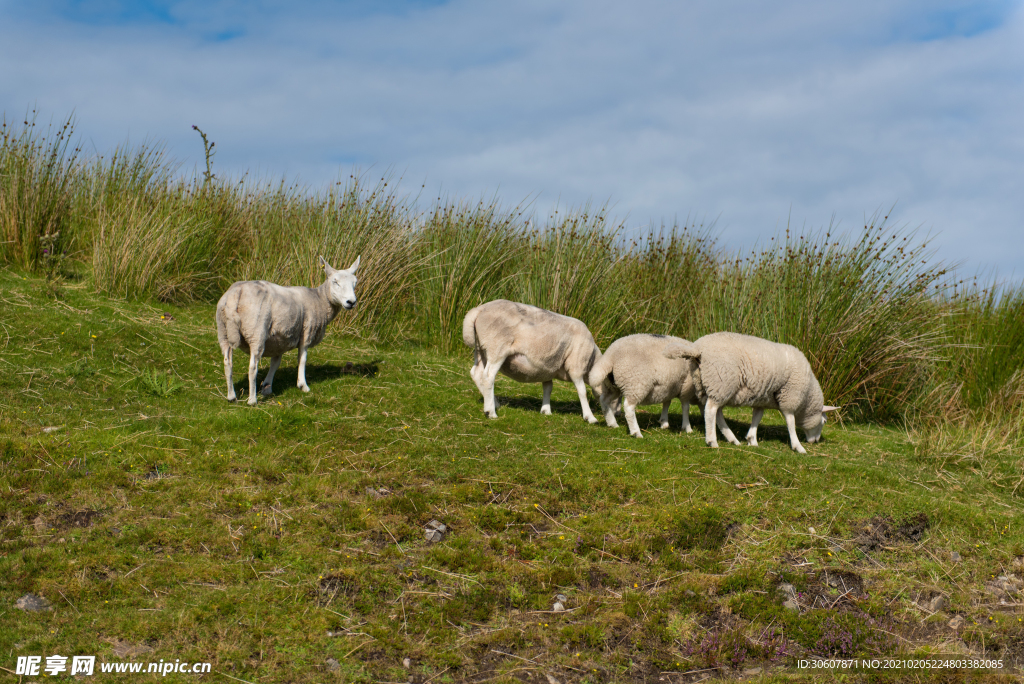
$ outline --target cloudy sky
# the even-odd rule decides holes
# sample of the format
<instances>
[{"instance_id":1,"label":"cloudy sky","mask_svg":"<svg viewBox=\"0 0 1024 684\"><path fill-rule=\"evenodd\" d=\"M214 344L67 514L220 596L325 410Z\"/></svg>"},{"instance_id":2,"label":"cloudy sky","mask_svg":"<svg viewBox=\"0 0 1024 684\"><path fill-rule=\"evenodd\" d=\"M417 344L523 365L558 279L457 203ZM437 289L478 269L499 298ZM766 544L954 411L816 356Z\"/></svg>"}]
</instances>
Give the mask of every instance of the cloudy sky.
<instances>
[{"instance_id":1,"label":"cloudy sky","mask_svg":"<svg viewBox=\"0 0 1024 684\"><path fill-rule=\"evenodd\" d=\"M190 125L199 124L218 145L214 168L223 176L285 177L319 187L356 169L376 174L393 171L408 192L466 198L498 195L507 205L529 199L540 213L556 204L607 203L631 226L680 220L713 221L723 244L747 248L791 223L797 230L819 229L834 221L854 231L873 213L894 206L894 222L932 234L942 259L1020 279L1024 274L1024 2L932 0L811 1L519 0L515 2L400 0L317 2L0 0L0 110L18 120L33 106L44 122L75 113L78 133L100 154L123 142L161 141L187 170L202 162L202 145Z\"/></svg>"}]
</instances>

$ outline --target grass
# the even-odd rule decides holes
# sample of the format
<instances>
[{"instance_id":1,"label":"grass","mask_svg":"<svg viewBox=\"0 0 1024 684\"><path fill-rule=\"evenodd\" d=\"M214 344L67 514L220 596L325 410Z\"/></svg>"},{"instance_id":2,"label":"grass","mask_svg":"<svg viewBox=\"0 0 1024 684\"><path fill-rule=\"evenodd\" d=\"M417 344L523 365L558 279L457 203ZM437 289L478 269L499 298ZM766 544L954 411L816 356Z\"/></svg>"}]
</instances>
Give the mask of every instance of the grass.
<instances>
[{"instance_id":1,"label":"grass","mask_svg":"<svg viewBox=\"0 0 1024 684\"><path fill-rule=\"evenodd\" d=\"M440 198L425 209L397 192L395 179L350 177L321 189L214 174L212 141L201 131L207 170L185 176L159 146L121 147L108 156L82 156L71 121L43 130L29 119L0 122L0 574L0 651L13 655L98 654L101 661L201 660L232 681L601 682L731 678L919 681L920 672L811 674L795 667L801 658L944 654L1003 658L1004 671L930 673L947 680L997 681L1024 666L1024 529L1024 287L958 279L915 235L876 215L853 236L780 234L742 253L724 252L705 225L652 226L641 235L611 222L602 207L561 208L540 220L528 207ZM499 381L499 420L485 421L459 330L466 309L502 296L583 319L601 346L634 331L697 336L728 329L795 344L807 354L829 402L844 408L807 457L791 452L780 416L765 417L760 447L707 449L698 434L657 430L658 410L637 415L646 439L582 422L573 388L556 384L550 417L539 415L540 388ZM359 307L340 316L306 368L312 394L297 391L294 354L276 375L276 395L253 408L227 403L213 323L213 304L229 283L247 278L316 286L318 254L342 268L361 254ZM53 610L28 614L13 606L26 593L44 595ZM449 527L436 545L424 538L431 520ZM750 412L729 409L733 430L746 428Z\"/></svg>"},{"instance_id":2,"label":"grass","mask_svg":"<svg viewBox=\"0 0 1024 684\"><path fill-rule=\"evenodd\" d=\"M803 456L790 451L779 415L765 416L760 447L709 449L698 434L680 434L677 406L668 433L656 428L660 407L638 412L645 439L582 421L572 386L556 383L552 416L540 416L540 387L499 380L499 420L483 419L479 394L468 376L469 349L447 354L419 343L415 335L384 343L342 333L354 325L343 319L309 355L310 395L295 389L295 355L286 356L271 397L253 408L226 402L211 303L158 304L97 294L88 274L57 283L28 270L0 269L0 524L0 648L13 670L15 655L96 654L101 661L205 661L230 681L547 681L681 681L686 671L727 679L757 667L764 682L811 675L795 666L800 657L950 654L1003 658L1003 672L977 672L977 681L1008 681L1024 664L1024 619L1016 583L1024 573L1023 456L1012 430L1017 415L1001 404L1005 423L970 420L902 428L868 423L825 426L825 439ZM918 682L919 671L812 676ZM24 613L13 605L25 593L41 594L54 605L48 612ZM450 528L442 543L428 544L424 527L435 518ZM734 431L749 422L749 411L729 410ZM946 599L937 614L923 607L938 594ZM800 609L782 607L790 584ZM552 612L558 594L568 610Z\"/></svg>"}]
</instances>

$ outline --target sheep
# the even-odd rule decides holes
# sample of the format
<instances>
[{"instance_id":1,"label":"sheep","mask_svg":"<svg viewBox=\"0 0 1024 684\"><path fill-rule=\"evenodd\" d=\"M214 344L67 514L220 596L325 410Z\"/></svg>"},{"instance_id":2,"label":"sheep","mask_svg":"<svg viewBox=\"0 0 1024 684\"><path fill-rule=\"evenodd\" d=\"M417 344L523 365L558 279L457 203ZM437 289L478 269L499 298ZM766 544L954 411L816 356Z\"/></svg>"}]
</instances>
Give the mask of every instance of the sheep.
<instances>
[{"instance_id":1,"label":"sheep","mask_svg":"<svg viewBox=\"0 0 1024 684\"><path fill-rule=\"evenodd\" d=\"M823 405L823 393L807 359L796 347L727 331L706 335L693 342L677 343L665 349L667 358L684 358L689 360L690 373L697 397L704 402L705 438L709 447L718 448L715 424L730 443L739 445L738 441L727 425L719 409L724 406L753 406L752 423L745 437L749 445L757 446L757 428L766 408L778 409L785 418L792 449L802 454L807 453L799 441L796 430L797 421L804 428L808 444L820 440L826 413L837 408Z\"/></svg>"},{"instance_id":2,"label":"sheep","mask_svg":"<svg viewBox=\"0 0 1024 684\"><path fill-rule=\"evenodd\" d=\"M216 316L219 343L222 351L227 384L227 400L234 402L236 397L232 380L232 350L240 348L249 352L249 405L257 404L256 377L260 358L264 355L271 355L271 364L261 387L264 396L271 395L274 375L280 364L284 352L298 348L299 357L297 386L304 392L310 391L305 378L307 351L323 339L327 326L335 317L341 308L352 309L357 303L355 288L357 281L355 274L360 262L359 256L347 270L335 270L320 256L327 279L317 288L280 286L266 281L239 281L230 286L218 302Z\"/></svg>"},{"instance_id":3,"label":"sheep","mask_svg":"<svg viewBox=\"0 0 1024 684\"><path fill-rule=\"evenodd\" d=\"M672 400L678 397L682 403L682 427L687 433L692 432L689 417L689 405L696 397L687 359L670 359L663 353L670 345L688 342L680 338L654 334L635 334L618 339L612 343L591 370L589 381L592 386L604 388L600 398L608 427L618 427L614 416L620 397L630 435L643 438L634 413L637 405L662 404L660 425L664 430L669 427L668 412Z\"/></svg>"},{"instance_id":4,"label":"sheep","mask_svg":"<svg viewBox=\"0 0 1024 684\"><path fill-rule=\"evenodd\" d=\"M585 382L594 364L602 356L587 326L579 320L529 305L503 300L495 300L473 308L467 313L463 322L463 342L474 349L474 363L470 374L483 396L485 414L491 418L497 418L494 382L499 372L519 382L541 382L543 387L542 415L551 415L550 398L554 378L572 382L577 390L584 418L592 424L597 422L589 406ZM594 387L595 394L600 397L600 387Z\"/></svg>"}]
</instances>

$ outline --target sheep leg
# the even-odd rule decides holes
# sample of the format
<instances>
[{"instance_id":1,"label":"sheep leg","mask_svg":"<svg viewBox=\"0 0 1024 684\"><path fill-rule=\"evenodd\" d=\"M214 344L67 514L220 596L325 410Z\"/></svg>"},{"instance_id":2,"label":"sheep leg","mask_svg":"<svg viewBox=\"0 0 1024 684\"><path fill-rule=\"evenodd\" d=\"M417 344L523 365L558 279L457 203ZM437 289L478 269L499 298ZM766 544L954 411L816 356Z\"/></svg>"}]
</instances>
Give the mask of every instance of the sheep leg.
<instances>
[{"instance_id":1,"label":"sheep leg","mask_svg":"<svg viewBox=\"0 0 1024 684\"><path fill-rule=\"evenodd\" d=\"M543 383L542 382L543 392L543 396L541 410L542 415L551 415L550 399L553 387L553 381L548 381Z\"/></svg>"},{"instance_id":2,"label":"sheep leg","mask_svg":"<svg viewBox=\"0 0 1024 684\"><path fill-rule=\"evenodd\" d=\"M764 412L764 408L754 408L753 411L751 424L746 436L746 440L750 446L758 446L757 435L758 426L763 416Z\"/></svg>"},{"instance_id":3,"label":"sheep leg","mask_svg":"<svg viewBox=\"0 0 1024 684\"><path fill-rule=\"evenodd\" d=\"M586 421L591 424L597 423L597 419L593 414L589 404L587 393L586 385L582 378L576 378L572 380L577 390L580 399L583 416Z\"/></svg>"},{"instance_id":4,"label":"sheep leg","mask_svg":"<svg viewBox=\"0 0 1024 684\"><path fill-rule=\"evenodd\" d=\"M249 378L249 397L247 401L248 405L252 406L257 404L257 387L256 380L258 369L260 359L262 355L262 349L250 345L250 356L248 372Z\"/></svg>"},{"instance_id":5,"label":"sheep leg","mask_svg":"<svg viewBox=\"0 0 1024 684\"><path fill-rule=\"evenodd\" d=\"M264 396L269 396L273 395L272 388L273 379L276 371L280 365L282 358L279 354L278 356L272 358L268 372L261 386L261 391Z\"/></svg>"},{"instance_id":6,"label":"sheep leg","mask_svg":"<svg viewBox=\"0 0 1024 684\"><path fill-rule=\"evenodd\" d=\"M635 405L631 404L628 398L623 398L623 409L630 435L637 438L643 438L637 422L635 412Z\"/></svg>"},{"instance_id":7,"label":"sheep leg","mask_svg":"<svg viewBox=\"0 0 1024 684\"><path fill-rule=\"evenodd\" d=\"M233 384L233 380L232 376L233 372L233 367L232 363L233 355L233 350L231 347L227 347L223 350L224 366L227 384L227 400L234 403L237 399Z\"/></svg>"},{"instance_id":8,"label":"sheep leg","mask_svg":"<svg viewBox=\"0 0 1024 684\"><path fill-rule=\"evenodd\" d=\"M722 433L726 440L735 445L739 445L740 443L726 423L723 413L719 410L716 417L716 421L719 429Z\"/></svg>"},{"instance_id":9,"label":"sheep leg","mask_svg":"<svg viewBox=\"0 0 1024 684\"><path fill-rule=\"evenodd\" d=\"M667 429L670 427L669 420L669 410L672 399L668 400L663 402L663 406L662 411L660 418L660 427L663 429Z\"/></svg>"},{"instance_id":10,"label":"sheep leg","mask_svg":"<svg viewBox=\"0 0 1024 684\"><path fill-rule=\"evenodd\" d=\"M611 392L606 389L599 399L605 418L607 426L614 428L618 427L618 426L615 416L616 397L613 397Z\"/></svg>"},{"instance_id":11,"label":"sheep leg","mask_svg":"<svg viewBox=\"0 0 1024 684\"><path fill-rule=\"evenodd\" d=\"M298 373L297 386L304 392L311 392L306 381L305 371L308 347L301 344L299 346L299 354Z\"/></svg>"},{"instance_id":12,"label":"sheep leg","mask_svg":"<svg viewBox=\"0 0 1024 684\"><path fill-rule=\"evenodd\" d=\"M796 430L795 419L795 415L791 413L783 413L786 423L790 438L790 443L792 448L799 453L806 454L806 450L802 446L799 441Z\"/></svg>"},{"instance_id":13,"label":"sheep leg","mask_svg":"<svg viewBox=\"0 0 1024 684\"><path fill-rule=\"evenodd\" d=\"M480 389L484 399L484 412L490 418L497 418L496 412L497 404L494 391L495 380L505 360L503 357L496 364L492 361L488 361L478 374L481 380Z\"/></svg>"},{"instance_id":14,"label":"sheep leg","mask_svg":"<svg viewBox=\"0 0 1024 684\"><path fill-rule=\"evenodd\" d=\"M682 404L682 430L688 433L692 433L693 430L691 426L689 412L689 408L690 404L684 401Z\"/></svg>"},{"instance_id":15,"label":"sheep leg","mask_svg":"<svg viewBox=\"0 0 1024 684\"><path fill-rule=\"evenodd\" d=\"M709 397L706 402L704 411L705 427L705 440L707 445L712 448L718 448L716 426L716 419L719 408Z\"/></svg>"}]
</instances>

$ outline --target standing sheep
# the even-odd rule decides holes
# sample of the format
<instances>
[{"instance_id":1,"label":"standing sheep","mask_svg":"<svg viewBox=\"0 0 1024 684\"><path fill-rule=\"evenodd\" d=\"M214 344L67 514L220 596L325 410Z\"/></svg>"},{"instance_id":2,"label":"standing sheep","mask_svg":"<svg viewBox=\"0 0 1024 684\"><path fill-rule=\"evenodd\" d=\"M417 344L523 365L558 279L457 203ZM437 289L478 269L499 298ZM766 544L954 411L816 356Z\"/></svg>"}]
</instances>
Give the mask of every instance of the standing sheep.
<instances>
[{"instance_id":1,"label":"standing sheep","mask_svg":"<svg viewBox=\"0 0 1024 684\"><path fill-rule=\"evenodd\" d=\"M668 413L672 400L678 396L682 404L682 427L687 433L692 432L689 417L689 406L696 396L690 376L689 360L684 358L668 358L664 353L672 344L689 343L681 338L651 334L635 334L618 339L611 344L601 358L595 363L590 375L590 384L603 389L600 399L608 427L618 427L614 416L620 397L630 435L639 438L643 437L634 414L637 405L662 404L660 427L666 430L669 426Z\"/></svg>"},{"instance_id":2,"label":"standing sheep","mask_svg":"<svg viewBox=\"0 0 1024 684\"><path fill-rule=\"evenodd\" d=\"M691 375L697 397L705 403L704 414L707 445L717 449L716 423L729 443L740 444L728 427L719 409L725 406L752 406L754 410L746 439L750 445L757 446L757 428L766 408L778 409L785 418L792 448L799 453L807 453L798 440L796 422L805 430L808 444L819 441L826 413L837 408L824 405L821 388L806 358L797 348L751 336L728 332L708 334L692 343L685 342L672 345L664 351L667 358L684 358L689 360Z\"/></svg>"},{"instance_id":3,"label":"standing sheep","mask_svg":"<svg viewBox=\"0 0 1024 684\"><path fill-rule=\"evenodd\" d=\"M218 337L223 356L228 390L227 399L232 402L236 400L232 377L232 350L241 348L249 353L249 405L257 404L256 377L260 358L264 355L271 355L271 364L262 385L262 391L265 396L272 394L272 381L285 352L298 347L299 357L297 386L304 392L310 391L305 378L307 351L323 339L327 326L335 317L341 308L350 309L356 305L355 287L357 283L355 272L359 265L359 256L348 270L335 270L320 256L327 277L324 283L316 289L304 287L287 287L264 281L242 281L234 283L219 300L216 310Z\"/></svg>"},{"instance_id":4,"label":"standing sheep","mask_svg":"<svg viewBox=\"0 0 1024 684\"><path fill-rule=\"evenodd\" d=\"M583 416L589 423L597 423L588 402L585 380L601 354L587 326L579 320L529 305L503 300L494 300L470 310L463 320L463 339L465 344L474 348L474 363L470 374L484 398L484 413L491 418L496 418L497 405L494 394L494 382L499 372L519 382L541 382L543 386L542 414L551 415L550 398L554 378L575 384L581 404ZM594 386L594 392L600 397L600 386Z\"/></svg>"}]
</instances>

